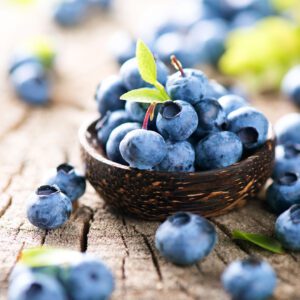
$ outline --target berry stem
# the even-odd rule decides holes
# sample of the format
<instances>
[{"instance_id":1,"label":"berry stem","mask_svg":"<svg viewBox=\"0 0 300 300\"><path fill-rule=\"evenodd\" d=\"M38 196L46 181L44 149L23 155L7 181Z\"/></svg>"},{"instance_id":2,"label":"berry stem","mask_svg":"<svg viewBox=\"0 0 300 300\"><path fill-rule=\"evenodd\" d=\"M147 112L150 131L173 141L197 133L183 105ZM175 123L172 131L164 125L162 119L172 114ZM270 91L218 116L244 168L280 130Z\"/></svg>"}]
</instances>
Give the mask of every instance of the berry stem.
<instances>
[{"instance_id":1,"label":"berry stem","mask_svg":"<svg viewBox=\"0 0 300 300\"><path fill-rule=\"evenodd\" d=\"M182 77L185 77L185 75L181 62L177 59L175 55L172 55L171 58L171 63L174 67L176 70L180 72Z\"/></svg>"},{"instance_id":2,"label":"berry stem","mask_svg":"<svg viewBox=\"0 0 300 300\"><path fill-rule=\"evenodd\" d=\"M152 120L154 115L154 111L156 106L156 103L152 103L148 108L146 112L145 117L143 123L142 129L143 129L147 130L148 128L149 119L151 119Z\"/></svg>"}]
</instances>

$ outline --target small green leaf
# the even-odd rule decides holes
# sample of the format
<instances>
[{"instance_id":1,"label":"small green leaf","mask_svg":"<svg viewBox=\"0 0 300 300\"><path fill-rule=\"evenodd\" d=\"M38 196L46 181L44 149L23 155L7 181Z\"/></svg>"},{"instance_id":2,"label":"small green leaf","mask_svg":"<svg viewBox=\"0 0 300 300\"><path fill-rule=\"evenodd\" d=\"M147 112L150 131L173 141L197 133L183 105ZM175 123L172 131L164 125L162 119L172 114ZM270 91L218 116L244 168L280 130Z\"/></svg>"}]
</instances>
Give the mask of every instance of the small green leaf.
<instances>
[{"instance_id":1,"label":"small green leaf","mask_svg":"<svg viewBox=\"0 0 300 300\"><path fill-rule=\"evenodd\" d=\"M23 250L20 257L19 262L26 265L30 267L43 267L57 265L66 265L71 264L79 260L80 260L82 254L79 252L69 250L61 249L49 248L42 247L38 248L34 248Z\"/></svg>"},{"instance_id":2,"label":"small green leaf","mask_svg":"<svg viewBox=\"0 0 300 300\"><path fill-rule=\"evenodd\" d=\"M283 247L279 241L271 237L260 234L249 233L237 230L234 230L232 234L233 239L239 239L247 241L252 243L268 251L280 254L284 253Z\"/></svg>"},{"instance_id":3,"label":"small green leaf","mask_svg":"<svg viewBox=\"0 0 300 300\"><path fill-rule=\"evenodd\" d=\"M157 70L156 63L154 57L152 53L145 43L141 40L138 40L137 45L136 51L136 55L139 71L141 76L143 80L153 85L156 83L157 79Z\"/></svg>"},{"instance_id":4,"label":"small green leaf","mask_svg":"<svg viewBox=\"0 0 300 300\"><path fill-rule=\"evenodd\" d=\"M142 103L161 103L166 101L165 97L162 94L159 90L148 88L140 88L142 89L138 89L130 91L124 94L120 97L121 100L125 100L130 101Z\"/></svg>"}]
</instances>

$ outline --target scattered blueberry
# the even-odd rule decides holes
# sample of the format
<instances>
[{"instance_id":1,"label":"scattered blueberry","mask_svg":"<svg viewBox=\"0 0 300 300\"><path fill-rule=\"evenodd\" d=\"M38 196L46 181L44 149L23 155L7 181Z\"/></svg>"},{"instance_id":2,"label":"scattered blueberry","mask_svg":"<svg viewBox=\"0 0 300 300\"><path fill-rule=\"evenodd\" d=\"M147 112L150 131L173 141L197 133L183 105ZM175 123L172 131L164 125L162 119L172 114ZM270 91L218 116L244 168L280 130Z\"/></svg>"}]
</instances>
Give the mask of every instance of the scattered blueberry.
<instances>
[{"instance_id":1,"label":"scattered blueberry","mask_svg":"<svg viewBox=\"0 0 300 300\"><path fill-rule=\"evenodd\" d=\"M160 163L167 154L167 146L162 136L159 134L153 131L141 129L137 129L128 133L121 142L119 148L121 154L123 158L131 167L136 168L143 170L144 169L148 170L151 169Z\"/></svg>"},{"instance_id":2,"label":"scattered blueberry","mask_svg":"<svg viewBox=\"0 0 300 300\"><path fill-rule=\"evenodd\" d=\"M87 0L89 4L100 8L106 10L110 8L112 4L113 1L111 0Z\"/></svg>"},{"instance_id":3,"label":"scattered blueberry","mask_svg":"<svg viewBox=\"0 0 300 300\"><path fill-rule=\"evenodd\" d=\"M167 101L162 105L158 114L156 122L157 128L164 138L169 139L173 141L181 141L185 140L191 136L195 131L197 127L198 123L198 119L197 114L195 110L192 105L184 101L179 100L175 101Z\"/></svg>"},{"instance_id":4,"label":"scattered blueberry","mask_svg":"<svg viewBox=\"0 0 300 300\"><path fill-rule=\"evenodd\" d=\"M24 52L19 52L21 53L16 53L12 58L10 62L9 68L9 72L10 74L16 69L22 65L27 64L41 64L40 60L35 56L31 54Z\"/></svg>"},{"instance_id":5,"label":"scattered blueberry","mask_svg":"<svg viewBox=\"0 0 300 300\"><path fill-rule=\"evenodd\" d=\"M111 76L101 82L97 88L96 92L95 97L98 107L99 113L103 116L109 111L113 111L123 109L125 105L125 101L120 100L121 95L122 95L128 91L124 86L120 77L118 76Z\"/></svg>"},{"instance_id":6,"label":"scattered blueberry","mask_svg":"<svg viewBox=\"0 0 300 300\"><path fill-rule=\"evenodd\" d=\"M285 76L282 83L282 89L283 93L289 97L295 104L299 106L300 104L300 67L298 64L297 66L292 68Z\"/></svg>"},{"instance_id":7,"label":"scattered blueberry","mask_svg":"<svg viewBox=\"0 0 300 300\"><path fill-rule=\"evenodd\" d=\"M142 78L139 72L138 66L136 58L132 58L125 62L122 66L120 70L120 73L124 84L127 89L130 90L136 89L144 87L151 87L151 85L147 84ZM159 82L163 85L165 85L167 80L168 73L168 69L166 67L161 61L157 60L156 62L157 68L157 77Z\"/></svg>"},{"instance_id":8,"label":"scattered blueberry","mask_svg":"<svg viewBox=\"0 0 300 300\"><path fill-rule=\"evenodd\" d=\"M188 102L193 105L203 99L206 94L208 82L207 78L204 73L199 70L193 69L183 69L183 73L179 71L170 76L169 76L168 80L166 84L166 89L171 99L176 100L182 100Z\"/></svg>"},{"instance_id":9,"label":"scattered blueberry","mask_svg":"<svg viewBox=\"0 0 300 300\"><path fill-rule=\"evenodd\" d=\"M63 280L64 285L71 300L93 300L98 299L104 300L109 299L114 289L114 279L110 270L101 262L85 254L83 259L79 262L76 263L68 269L65 273Z\"/></svg>"},{"instance_id":10,"label":"scattered blueberry","mask_svg":"<svg viewBox=\"0 0 300 300\"><path fill-rule=\"evenodd\" d=\"M276 274L271 266L265 261L260 260L256 258L251 257L247 259L239 260L233 262L227 267L222 275L222 282L224 287L227 292L231 295L232 299L241 300L264 300L269 299L272 295L276 286L277 279L276 278Z\"/></svg>"},{"instance_id":11,"label":"scattered blueberry","mask_svg":"<svg viewBox=\"0 0 300 300\"><path fill-rule=\"evenodd\" d=\"M194 214L182 212L179 212L170 217L163 223L158 228L155 235L155 243L156 247L161 254L163 256L168 260L179 265L191 265L204 258L211 252L215 245L217 240L217 235L214 226L209 221L202 217Z\"/></svg>"},{"instance_id":12,"label":"scattered blueberry","mask_svg":"<svg viewBox=\"0 0 300 300\"><path fill-rule=\"evenodd\" d=\"M56 185L64 194L68 196L71 201L73 202L80 198L84 194L86 187L86 181L85 177L78 172L71 164L63 163L57 167L54 175L48 180L47 185Z\"/></svg>"},{"instance_id":13,"label":"scattered blueberry","mask_svg":"<svg viewBox=\"0 0 300 300\"><path fill-rule=\"evenodd\" d=\"M27 209L27 216L30 222L35 226L42 229L54 229L59 227L63 225L69 218L71 214L72 210L72 205L71 200L56 187L54 186L45 185L38 188L34 195L29 198Z\"/></svg>"},{"instance_id":14,"label":"scattered blueberry","mask_svg":"<svg viewBox=\"0 0 300 300\"><path fill-rule=\"evenodd\" d=\"M195 172L194 162L195 164L195 151L192 145L187 141L182 141L180 142L167 142L167 153L162 161L155 169L160 171L175 172Z\"/></svg>"},{"instance_id":15,"label":"scattered blueberry","mask_svg":"<svg viewBox=\"0 0 300 300\"><path fill-rule=\"evenodd\" d=\"M237 134L241 140L245 149L256 149L262 145L267 141L268 137L269 123L266 117L260 112L254 108L250 107L243 107L234 111L228 115L228 130L233 132Z\"/></svg>"},{"instance_id":16,"label":"scattered blueberry","mask_svg":"<svg viewBox=\"0 0 300 300\"><path fill-rule=\"evenodd\" d=\"M18 96L26 102L33 105L42 105L47 103L50 99L51 95L50 96L51 91L49 79L47 76L46 72L40 63L33 62L31 63L22 64L15 68L10 75L11 81Z\"/></svg>"},{"instance_id":17,"label":"scattered blueberry","mask_svg":"<svg viewBox=\"0 0 300 300\"><path fill-rule=\"evenodd\" d=\"M119 163L124 164L128 164L126 162L121 155L119 148L121 142L128 132L132 131L133 130L141 128L141 124L137 123L125 123L121 125L120 125L114 129L110 135L106 145L106 153L108 158L113 161Z\"/></svg>"},{"instance_id":18,"label":"scattered blueberry","mask_svg":"<svg viewBox=\"0 0 300 300\"><path fill-rule=\"evenodd\" d=\"M243 147L242 143L237 135L231 132L224 131L222 132L212 133L198 143L195 150L196 152L196 162L201 170L209 170L223 168L231 165L237 162L241 159L243 151Z\"/></svg>"},{"instance_id":19,"label":"scattered blueberry","mask_svg":"<svg viewBox=\"0 0 300 300\"><path fill-rule=\"evenodd\" d=\"M197 113L198 119L198 126L195 135L202 138L209 134L213 132L217 132L225 129L227 125L226 124L227 122L226 115L222 107L217 100L205 98L196 104L194 107Z\"/></svg>"},{"instance_id":20,"label":"scattered blueberry","mask_svg":"<svg viewBox=\"0 0 300 300\"><path fill-rule=\"evenodd\" d=\"M275 162L272 176L274 179L279 178L285 173L288 172L300 173L300 144L288 144L284 145L278 145L276 146L275 157Z\"/></svg>"},{"instance_id":21,"label":"scattered blueberry","mask_svg":"<svg viewBox=\"0 0 300 300\"><path fill-rule=\"evenodd\" d=\"M277 143L280 144L300 144L300 114L298 113L289 113L279 119L275 125L275 131L277 139Z\"/></svg>"},{"instance_id":22,"label":"scattered blueberry","mask_svg":"<svg viewBox=\"0 0 300 300\"><path fill-rule=\"evenodd\" d=\"M282 244L283 244L284 248L295 251L300 251L300 234L299 236L300 228L300 205L298 204L292 206L278 217L275 224L275 230L276 236Z\"/></svg>"},{"instance_id":23,"label":"scattered blueberry","mask_svg":"<svg viewBox=\"0 0 300 300\"><path fill-rule=\"evenodd\" d=\"M131 118L130 118L128 113L124 110L117 110L111 113L109 112L97 123L96 128L98 130L97 134L98 140L103 146L105 146L110 135L114 128L124 123L132 121L131 120Z\"/></svg>"},{"instance_id":24,"label":"scattered blueberry","mask_svg":"<svg viewBox=\"0 0 300 300\"><path fill-rule=\"evenodd\" d=\"M218 99L219 102L222 107L227 115L228 115L232 112L240 108L247 106L249 106L249 103L243 98L237 95L231 94L227 95L226 95Z\"/></svg>"},{"instance_id":25,"label":"scattered blueberry","mask_svg":"<svg viewBox=\"0 0 300 300\"><path fill-rule=\"evenodd\" d=\"M49 276L42 274L35 274L28 272L16 277L11 283L9 287L8 294L8 300L49 300L53 299L58 300L66 300L68 299L63 288L59 282L53 278Z\"/></svg>"}]
</instances>

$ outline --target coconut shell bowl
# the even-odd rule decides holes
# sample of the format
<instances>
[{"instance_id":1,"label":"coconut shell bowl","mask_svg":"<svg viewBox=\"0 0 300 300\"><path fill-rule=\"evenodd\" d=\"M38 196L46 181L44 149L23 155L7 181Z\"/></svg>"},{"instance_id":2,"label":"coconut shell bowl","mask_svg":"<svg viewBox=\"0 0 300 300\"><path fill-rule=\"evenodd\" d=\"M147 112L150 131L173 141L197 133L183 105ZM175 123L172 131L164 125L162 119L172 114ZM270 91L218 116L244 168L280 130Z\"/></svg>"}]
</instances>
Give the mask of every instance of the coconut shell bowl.
<instances>
[{"instance_id":1,"label":"coconut shell bowl","mask_svg":"<svg viewBox=\"0 0 300 300\"><path fill-rule=\"evenodd\" d=\"M211 171L187 172L173 172L143 171L113 162L106 157L103 148L96 143L96 121L81 126L79 135L81 147L82 158L85 165L86 175L88 180L110 208L124 214L148 220L164 220L167 216L179 211L186 211L196 213L206 217L212 217L228 213L228 212L245 205L246 201L256 196L271 174L274 160L275 140L273 132L270 127L268 141L260 148L237 163L226 168Z\"/></svg>"}]
</instances>

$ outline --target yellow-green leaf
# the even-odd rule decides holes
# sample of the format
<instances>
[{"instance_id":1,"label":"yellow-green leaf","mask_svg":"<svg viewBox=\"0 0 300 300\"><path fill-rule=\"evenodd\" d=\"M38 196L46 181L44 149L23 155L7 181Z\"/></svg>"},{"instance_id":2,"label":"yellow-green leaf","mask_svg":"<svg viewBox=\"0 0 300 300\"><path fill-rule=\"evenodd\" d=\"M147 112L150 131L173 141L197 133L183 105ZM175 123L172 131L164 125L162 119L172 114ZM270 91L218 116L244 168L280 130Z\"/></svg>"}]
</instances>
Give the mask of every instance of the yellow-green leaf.
<instances>
[{"instance_id":1,"label":"yellow-green leaf","mask_svg":"<svg viewBox=\"0 0 300 300\"><path fill-rule=\"evenodd\" d=\"M153 85L156 83L157 79L157 70L156 63L154 57L152 53L145 43L141 40L138 40L136 50L136 57L140 74L144 81L145 81Z\"/></svg>"},{"instance_id":2,"label":"yellow-green leaf","mask_svg":"<svg viewBox=\"0 0 300 300\"><path fill-rule=\"evenodd\" d=\"M256 245L262 248L271 252L280 254L284 253L283 247L279 241L271 237L265 235L259 234L249 233L237 230L234 230L232 234L233 239L241 239L247 241Z\"/></svg>"},{"instance_id":3,"label":"yellow-green leaf","mask_svg":"<svg viewBox=\"0 0 300 300\"><path fill-rule=\"evenodd\" d=\"M142 89L138 89L130 91L124 94L120 97L121 100L125 100L130 101L142 103L161 103L166 101L165 97L160 91L156 89L146 88L140 88Z\"/></svg>"}]
</instances>

